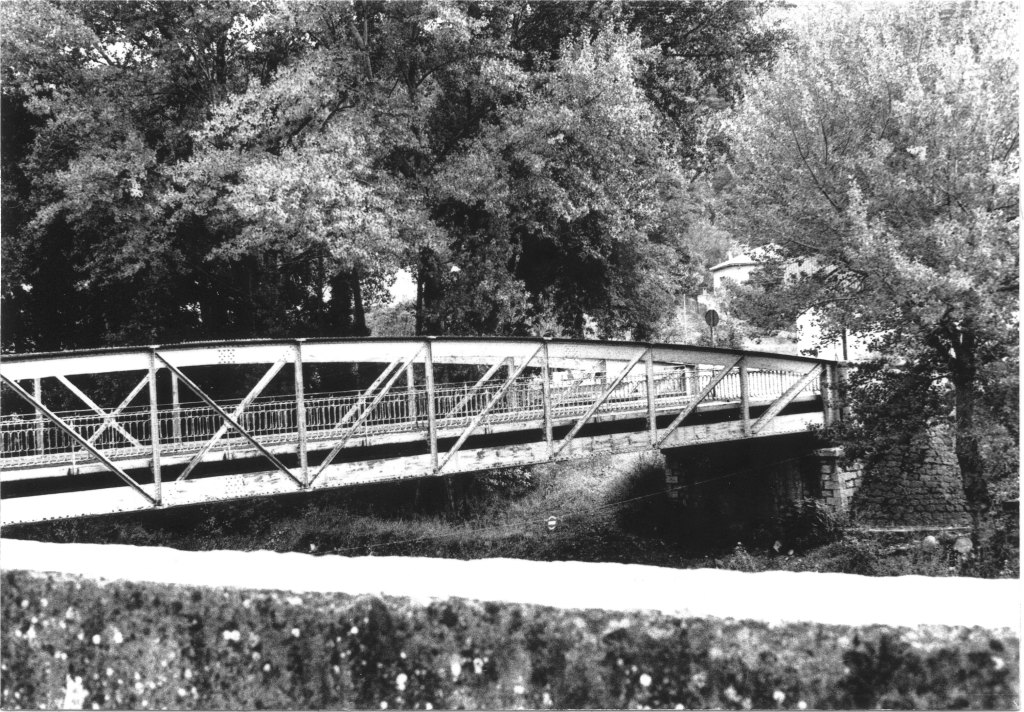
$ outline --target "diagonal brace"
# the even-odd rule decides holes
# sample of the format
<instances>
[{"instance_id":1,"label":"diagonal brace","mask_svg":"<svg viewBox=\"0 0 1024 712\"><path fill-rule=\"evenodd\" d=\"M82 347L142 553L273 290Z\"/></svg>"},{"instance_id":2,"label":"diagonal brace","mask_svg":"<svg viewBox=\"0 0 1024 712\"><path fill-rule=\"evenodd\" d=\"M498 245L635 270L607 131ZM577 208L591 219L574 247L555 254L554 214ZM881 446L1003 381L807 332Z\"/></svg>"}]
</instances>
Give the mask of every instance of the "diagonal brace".
<instances>
[{"instance_id":1,"label":"diagonal brace","mask_svg":"<svg viewBox=\"0 0 1024 712\"><path fill-rule=\"evenodd\" d=\"M506 361L504 359L491 366L488 370L467 392L457 404L443 416L442 420L448 420L454 418L457 413L467 404L475 393L479 391L481 387L495 375L499 369L505 365Z\"/></svg>"},{"instance_id":2,"label":"diagonal brace","mask_svg":"<svg viewBox=\"0 0 1024 712\"><path fill-rule=\"evenodd\" d=\"M93 455L111 471L141 495L154 506L159 506L159 501L148 493L130 476L103 454L75 429L37 400L14 381L0 373L0 379L9 386L23 399L29 403L45 417L51 421L60 429L81 445Z\"/></svg>"},{"instance_id":3,"label":"diagonal brace","mask_svg":"<svg viewBox=\"0 0 1024 712\"><path fill-rule=\"evenodd\" d=\"M663 445L669 437L681 424L686 417L695 410L698 405L712 392L725 377L729 373L742 361L743 357L741 356L727 368L725 368L714 377L674 419L667 427L664 433L660 438L658 442L659 447Z\"/></svg>"},{"instance_id":4,"label":"diagonal brace","mask_svg":"<svg viewBox=\"0 0 1024 712\"><path fill-rule=\"evenodd\" d=\"M553 457L557 457L569 444L573 438L594 414L637 364L647 353L649 349L645 349L638 353L616 377L595 402L590 406L586 412L576 423L555 449Z\"/></svg>"},{"instance_id":5,"label":"diagonal brace","mask_svg":"<svg viewBox=\"0 0 1024 712\"><path fill-rule=\"evenodd\" d=\"M822 368L821 364L816 364L806 373L786 390L758 419L751 427L751 433L755 434L761 430L797 396L818 374Z\"/></svg>"},{"instance_id":6,"label":"diagonal brace","mask_svg":"<svg viewBox=\"0 0 1024 712\"><path fill-rule=\"evenodd\" d=\"M103 418L107 419L109 415L104 409L99 406L88 396L63 375L57 375L56 378L62 383L91 409ZM123 428L120 424L112 419L109 424L132 444L136 447L143 447L141 443Z\"/></svg>"},{"instance_id":7,"label":"diagonal brace","mask_svg":"<svg viewBox=\"0 0 1024 712\"><path fill-rule=\"evenodd\" d=\"M239 419L244 411L266 387L288 361L283 357L273 365L248 394L236 407L232 415L235 420ZM186 467L176 479L180 481L186 479L212 448L227 432L229 428L229 423L225 422L194 456Z\"/></svg>"},{"instance_id":8,"label":"diagonal brace","mask_svg":"<svg viewBox=\"0 0 1024 712\"><path fill-rule=\"evenodd\" d=\"M336 423L328 433L321 437L329 438L334 436L341 432L345 424L363 408L375 392L388 377L392 375L392 371L402 363L401 357L390 362L384 370L357 399L355 404L351 406L341 419Z\"/></svg>"},{"instance_id":9,"label":"diagonal brace","mask_svg":"<svg viewBox=\"0 0 1024 712\"><path fill-rule=\"evenodd\" d=\"M104 421L89 439L89 442L95 443L106 428L112 425L116 422L116 418L141 391L149 382L150 377L148 373L144 377L115 409L106 416Z\"/></svg>"},{"instance_id":10,"label":"diagonal brace","mask_svg":"<svg viewBox=\"0 0 1024 712\"><path fill-rule=\"evenodd\" d=\"M255 447L278 469L302 488L303 483L275 456L260 443L220 406L207 395L204 391L179 369L171 364L160 354L153 352L156 357L208 406L212 408L218 415L232 426L238 432Z\"/></svg>"},{"instance_id":11,"label":"diagonal brace","mask_svg":"<svg viewBox=\"0 0 1024 712\"><path fill-rule=\"evenodd\" d=\"M602 371L601 367L597 367L585 373L575 380L567 387L562 389L558 396L552 403L552 410L565 402L575 395L577 391L585 380L595 377Z\"/></svg>"},{"instance_id":12,"label":"diagonal brace","mask_svg":"<svg viewBox=\"0 0 1024 712\"><path fill-rule=\"evenodd\" d=\"M489 412L507 392L534 358L544 349L542 345L512 373L487 404L472 420L438 466L437 470L440 471L451 459L480 424ZM498 363L499 367L504 364Z\"/></svg>"},{"instance_id":13,"label":"diagonal brace","mask_svg":"<svg viewBox=\"0 0 1024 712\"><path fill-rule=\"evenodd\" d=\"M354 433L369 416L380 402L384 398L401 375L406 372L406 367L418 357L423 350L423 346L403 361L400 367L396 369L370 404L366 407L353 424L349 427L344 436L332 449L322 463L317 471L309 481L309 485L322 474L349 440Z\"/></svg>"}]
</instances>

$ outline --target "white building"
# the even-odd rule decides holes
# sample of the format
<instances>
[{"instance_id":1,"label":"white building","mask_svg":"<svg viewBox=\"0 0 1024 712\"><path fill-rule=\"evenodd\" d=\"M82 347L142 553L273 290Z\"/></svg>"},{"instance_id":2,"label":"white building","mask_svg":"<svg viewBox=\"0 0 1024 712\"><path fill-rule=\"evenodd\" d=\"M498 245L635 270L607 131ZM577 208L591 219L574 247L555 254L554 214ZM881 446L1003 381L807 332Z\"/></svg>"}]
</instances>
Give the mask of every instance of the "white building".
<instances>
[{"instance_id":1,"label":"white building","mask_svg":"<svg viewBox=\"0 0 1024 712\"><path fill-rule=\"evenodd\" d=\"M857 361L870 357L870 351L864 338L847 335L844 345L842 338L822 343L821 330L817 313L811 309L799 315L793 334L780 334L778 339L766 339L758 343L744 344L749 348L767 350L792 350L780 346L795 339L796 351L803 354L815 353L818 357L827 359ZM731 254L729 258L711 268L713 285L712 292L704 292L699 299L708 307L723 312L728 306L723 296L727 280L739 284L748 281L752 273L766 257L766 251L756 248ZM796 273L798 269L808 270L808 266L804 264L799 268L794 265L787 273Z\"/></svg>"}]
</instances>

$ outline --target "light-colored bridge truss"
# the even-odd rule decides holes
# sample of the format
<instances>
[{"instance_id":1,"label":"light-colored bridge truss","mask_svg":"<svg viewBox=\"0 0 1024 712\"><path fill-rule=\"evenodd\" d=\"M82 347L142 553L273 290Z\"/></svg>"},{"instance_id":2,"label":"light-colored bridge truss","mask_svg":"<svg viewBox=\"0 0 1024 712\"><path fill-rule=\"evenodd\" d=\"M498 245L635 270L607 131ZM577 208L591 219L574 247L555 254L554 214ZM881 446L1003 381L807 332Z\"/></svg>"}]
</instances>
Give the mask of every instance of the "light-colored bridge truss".
<instances>
[{"instance_id":1,"label":"light-colored bridge truss","mask_svg":"<svg viewBox=\"0 0 1024 712\"><path fill-rule=\"evenodd\" d=\"M536 339L426 338L417 339L299 340L240 341L9 356L0 363L0 382L32 408L0 414L0 486L18 481L72 478L105 470L119 477L124 486L5 498L0 509L0 522L8 524L157 508L527 464L601 453L673 448L704 442L769 436L806 430L835 416L830 396L838 374L836 362L764 353L657 344ZM215 400L197 384L193 368L266 365L263 375L241 399ZM314 392L306 390L303 366L384 368L368 388L354 392ZM133 374L134 385L114 408L101 406L71 379ZM43 401L43 381L60 383L87 409L52 411ZM230 460L252 461L252 472L195 478L197 466ZM437 378L447 364L476 366L476 380L453 382ZM381 457L379 447L420 442L422 453ZM507 444L474 444L472 437L520 433ZM269 385L290 375L287 396L263 396ZM372 447L376 455L338 461L343 449ZM782 414L792 402L820 401L811 412ZM157 384L162 372L169 373L171 397L160 403ZM691 414L718 412L719 416L694 423ZM593 424L613 422L620 426L594 431ZM132 405L145 391L144 404ZM173 480L162 474L177 469Z\"/></svg>"}]
</instances>

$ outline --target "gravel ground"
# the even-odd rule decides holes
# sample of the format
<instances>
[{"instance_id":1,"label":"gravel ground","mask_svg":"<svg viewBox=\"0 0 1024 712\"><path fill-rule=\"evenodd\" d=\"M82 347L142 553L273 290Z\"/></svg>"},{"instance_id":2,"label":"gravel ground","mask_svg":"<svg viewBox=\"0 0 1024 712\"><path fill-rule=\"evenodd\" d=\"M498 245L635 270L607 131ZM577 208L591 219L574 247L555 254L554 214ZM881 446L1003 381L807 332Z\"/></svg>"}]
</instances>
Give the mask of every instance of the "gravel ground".
<instances>
[{"instance_id":1,"label":"gravel ground","mask_svg":"<svg viewBox=\"0 0 1024 712\"><path fill-rule=\"evenodd\" d=\"M293 553L218 551L186 552L168 548L86 544L61 544L3 539L0 543L0 566L6 571L50 572L77 575L97 580L124 580L211 587L398 596L424 603L451 598L550 606L558 608L655 611L669 615L761 621L772 624L807 622L838 625L929 625L974 626L1020 634L1020 581L909 576L884 578L836 574L778 572L750 573L707 569L685 570L611 563L545 562L504 559L462 560L397 557L366 557L316 556Z\"/></svg>"}]
</instances>

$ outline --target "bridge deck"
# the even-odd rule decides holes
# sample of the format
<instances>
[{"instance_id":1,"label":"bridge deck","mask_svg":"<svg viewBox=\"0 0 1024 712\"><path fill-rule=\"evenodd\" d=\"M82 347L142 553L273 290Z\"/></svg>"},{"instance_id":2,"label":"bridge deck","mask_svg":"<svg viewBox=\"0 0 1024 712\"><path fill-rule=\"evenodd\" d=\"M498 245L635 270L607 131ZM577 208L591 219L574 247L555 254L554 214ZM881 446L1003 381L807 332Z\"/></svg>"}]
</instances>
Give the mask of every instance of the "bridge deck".
<instances>
[{"instance_id":1,"label":"bridge deck","mask_svg":"<svg viewBox=\"0 0 1024 712\"><path fill-rule=\"evenodd\" d=\"M354 342L340 343L265 342L153 348L148 354L133 350L7 358L0 368L3 383L36 410L33 414L8 408L0 418L0 461L4 524L169 506L532 463L596 453L674 447L700 441L765 436L805 429L828 416L819 373L829 376L829 364L812 360L717 350L602 342L406 340L389 342ZM388 363L372 385L355 392L305 392L302 377L309 363ZM230 367L271 363L260 382L243 398L209 397L186 373L186 367ZM117 407L101 407L71 380L124 372L136 379L142 377ZM42 378L55 378L89 407L85 410L50 411L42 402ZM487 371L476 381L437 382L442 364L476 364ZM292 395L263 397L261 392L290 364L295 388ZM251 472L210 477L210 464L244 460ZM156 385L161 370L171 373L173 397L161 403ZM107 473L113 487L85 483L94 473ZM179 385L186 384L198 400L187 402L178 399ZM149 386L149 403L139 406L129 404ZM482 440L482 436L508 434L505 440ZM60 482L60 492L46 491L49 482ZM13 486L40 483L36 490ZM806 404L801 413L791 412L798 403ZM32 392L17 383L31 380Z\"/></svg>"}]
</instances>

